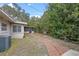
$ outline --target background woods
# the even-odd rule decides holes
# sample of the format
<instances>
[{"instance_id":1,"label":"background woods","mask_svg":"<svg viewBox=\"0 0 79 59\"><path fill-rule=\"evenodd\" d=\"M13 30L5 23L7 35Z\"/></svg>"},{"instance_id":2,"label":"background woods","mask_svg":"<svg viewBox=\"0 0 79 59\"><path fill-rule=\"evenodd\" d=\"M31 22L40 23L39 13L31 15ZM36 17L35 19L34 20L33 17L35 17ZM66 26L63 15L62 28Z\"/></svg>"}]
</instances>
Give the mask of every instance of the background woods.
<instances>
[{"instance_id":1,"label":"background woods","mask_svg":"<svg viewBox=\"0 0 79 59\"><path fill-rule=\"evenodd\" d=\"M78 41L79 39L79 4L50 4L49 3L48 8L44 13L42 17L38 20L34 20L34 22L32 19L32 23L37 25L33 25L37 28L38 31L42 33L46 32L47 34L52 36L56 38L59 38L65 40Z\"/></svg>"}]
</instances>

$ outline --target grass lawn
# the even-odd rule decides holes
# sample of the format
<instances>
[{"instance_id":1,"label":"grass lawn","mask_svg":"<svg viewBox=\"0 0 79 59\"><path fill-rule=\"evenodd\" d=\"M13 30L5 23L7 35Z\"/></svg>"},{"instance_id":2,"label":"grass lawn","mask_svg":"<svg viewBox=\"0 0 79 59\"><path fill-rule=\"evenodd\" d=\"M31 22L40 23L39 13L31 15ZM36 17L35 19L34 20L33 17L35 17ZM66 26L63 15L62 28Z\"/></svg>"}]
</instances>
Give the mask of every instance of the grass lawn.
<instances>
[{"instance_id":1,"label":"grass lawn","mask_svg":"<svg viewBox=\"0 0 79 59\"><path fill-rule=\"evenodd\" d=\"M27 35L26 36L24 39L12 39L12 43L10 48L7 50L3 52L0 52L0 55L3 56L17 56L15 55L20 56L39 56L37 55L42 56L43 55L44 56L48 54L47 51L46 47L41 44L39 44L41 43L34 40L34 39Z\"/></svg>"}]
</instances>

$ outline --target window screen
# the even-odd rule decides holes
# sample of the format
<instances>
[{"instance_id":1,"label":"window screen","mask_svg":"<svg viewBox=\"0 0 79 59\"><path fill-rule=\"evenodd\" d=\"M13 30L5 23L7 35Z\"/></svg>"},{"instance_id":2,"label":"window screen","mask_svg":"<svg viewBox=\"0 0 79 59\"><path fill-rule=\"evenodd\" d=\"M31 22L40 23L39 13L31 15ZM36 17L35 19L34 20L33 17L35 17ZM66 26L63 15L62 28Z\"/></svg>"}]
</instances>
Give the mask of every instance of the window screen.
<instances>
[{"instance_id":1,"label":"window screen","mask_svg":"<svg viewBox=\"0 0 79 59\"><path fill-rule=\"evenodd\" d=\"M14 25L13 28L13 32L17 32L17 26Z\"/></svg>"},{"instance_id":2,"label":"window screen","mask_svg":"<svg viewBox=\"0 0 79 59\"><path fill-rule=\"evenodd\" d=\"M21 26L15 25L13 27L13 32L21 32Z\"/></svg>"},{"instance_id":3,"label":"window screen","mask_svg":"<svg viewBox=\"0 0 79 59\"><path fill-rule=\"evenodd\" d=\"M3 23L1 25L1 31L6 31L7 29L7 24Z\"/></svg>"}]
</instances>

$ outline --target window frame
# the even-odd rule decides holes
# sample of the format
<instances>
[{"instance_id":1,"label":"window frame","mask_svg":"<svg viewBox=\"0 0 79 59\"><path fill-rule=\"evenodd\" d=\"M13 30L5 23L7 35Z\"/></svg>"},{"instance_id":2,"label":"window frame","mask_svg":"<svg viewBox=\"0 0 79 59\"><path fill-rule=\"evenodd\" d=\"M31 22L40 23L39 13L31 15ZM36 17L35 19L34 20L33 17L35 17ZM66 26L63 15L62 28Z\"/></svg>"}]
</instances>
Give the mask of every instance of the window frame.
<instances>
[{"instance_id":1,"label":"window frame","mask_svg":"<svg viewBox=\"0 0 79 59\"><path fill-rule=\"evenodd\" d=\"M1 23L1 31L7 31L7 24L5 23Z\"/></svg>"},{"instance_id":2,"label":"window frame","mask_svg":"<svg viewBox=\"0 0 79 59\"><path fill-rule=\"evenodd\" d=\"M20 33L21 31L21 25L13 25L13 30L14 34L15 32ZM14 27L15 27L15 28L14 29Z\"/></svg>"}]
</instances>

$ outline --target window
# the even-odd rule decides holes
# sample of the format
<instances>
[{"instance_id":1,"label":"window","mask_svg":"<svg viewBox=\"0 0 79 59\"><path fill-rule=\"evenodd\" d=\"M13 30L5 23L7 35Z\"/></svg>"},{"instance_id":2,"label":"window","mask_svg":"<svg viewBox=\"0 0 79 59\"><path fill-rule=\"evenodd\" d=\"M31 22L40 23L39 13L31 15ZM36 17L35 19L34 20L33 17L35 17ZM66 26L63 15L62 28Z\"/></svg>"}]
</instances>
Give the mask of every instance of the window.
<instances>
[{"instance_id":1,"label":"window","mask_svg":"<svg viewBox=\"0 0 79 59\"><path fill-rule=\"evenodd\" d=\"M18 26L18 32L21 32L21 26Z\"/></svg>"},{"instance_id":2,"label":"window","mask_svg":"<svg viewBox=\"0 0 79 59\"><path fill-rule=\"evenodd\" d=\"M7 29L7 24L3 23L1 25L1 31L6 31Z\"/></svg>"},{"instance_id":3,"label":"window","mask_svg":"<svg viewBox=\"0 0 79 59\"><path fill-rule=\"evenodd\" d=\"M14 25L13 28L13 32L17 32L17 26Z\"/></svg>"},{"instance_id":4,"label":"window","mask_svg":"<svg viewBox=\"0 0 79 59\"><path fill-rule=\"evenodd\" d=\"M13 32L21 32L21 26L15 25L13 27Z\"/></svg>"}]
</instances>

